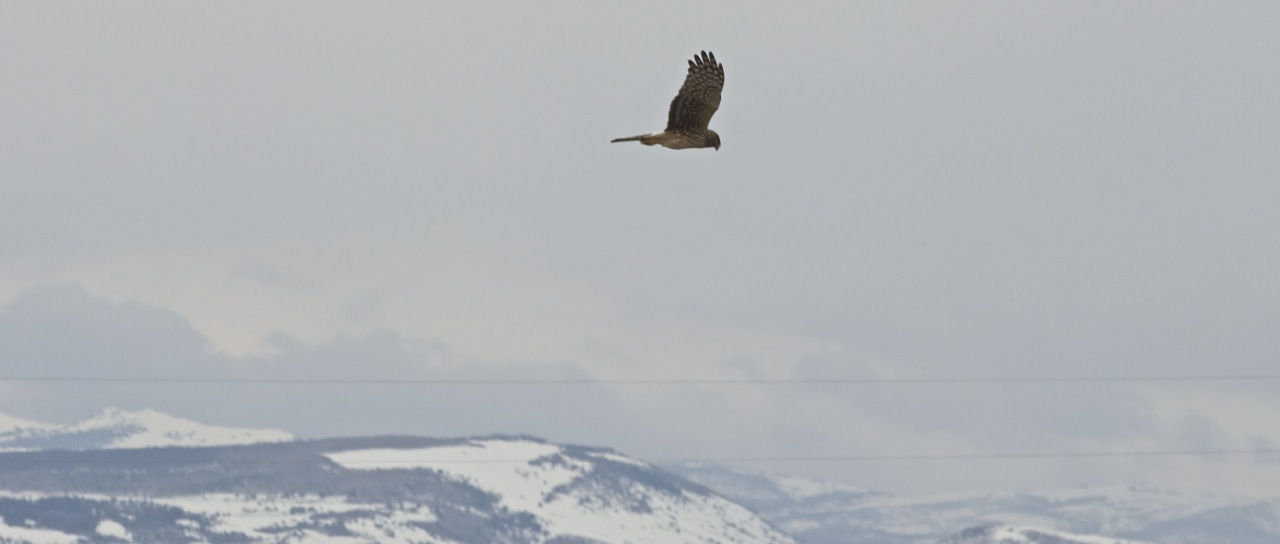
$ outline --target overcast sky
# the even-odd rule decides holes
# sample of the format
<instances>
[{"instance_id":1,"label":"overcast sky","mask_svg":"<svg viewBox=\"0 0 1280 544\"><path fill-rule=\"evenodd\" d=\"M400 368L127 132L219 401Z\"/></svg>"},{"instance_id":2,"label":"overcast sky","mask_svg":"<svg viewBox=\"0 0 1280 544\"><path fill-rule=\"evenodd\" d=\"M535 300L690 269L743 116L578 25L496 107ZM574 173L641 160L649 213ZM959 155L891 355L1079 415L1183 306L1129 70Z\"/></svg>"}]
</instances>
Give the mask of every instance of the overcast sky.
<instances>
[{"instance_id":1,"label":"overcast sky","mask_svg":"<svg viewBox=\"0 0 1280 544\"><path fill-rule=\"evenodd\" d=\"M1280 358L1280 2L1001 2L744 4L656 2L633 3L3 3L0 7L0 376L282 379L546 380L1045 378L1276 374ZM890 385L229 385L0 381L0 411L33 419L70 422L111 406L156 409L214 424L279 427L309 437L378 433L453 435L510 432L607 447L650 459L1218 450L1280 448L1280 381ZM1280 490L1280 455L992 461L811 461L754 465L900 492L1133 484L1252 493ZM661 129L690 57L713 50L728 74L722 105L711 125L724 140L721 150L668 150L608 140Z\"/></svg>"}]
</instances>

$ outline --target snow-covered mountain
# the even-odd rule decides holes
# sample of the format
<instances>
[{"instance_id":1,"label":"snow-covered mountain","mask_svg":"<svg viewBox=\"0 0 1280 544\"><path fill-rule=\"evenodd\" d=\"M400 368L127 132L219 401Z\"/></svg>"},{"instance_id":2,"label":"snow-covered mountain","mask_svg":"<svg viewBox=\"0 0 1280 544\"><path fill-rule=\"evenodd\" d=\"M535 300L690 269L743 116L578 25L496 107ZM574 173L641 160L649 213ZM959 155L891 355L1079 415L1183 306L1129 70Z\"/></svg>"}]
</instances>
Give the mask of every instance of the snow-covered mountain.
<instances>
[{"instance_id":1,"label":"snow-covered mountain","mask_svg":"<svg viewBox=\"0 0 1280 544\"><path fill-rule=\"evenodd\" d=\"M357 471L387 471L428 470L495 496L498 509L530 517L545 535L560 539L576 538L583 542L783 543L792 541L744 507L674 477L637 460L605 450L560 446L529 438L490 438L422 448L349 450L326 454L327 458L346 469Z\"/></svg>"},{"instance_id":2,"label":"snow-covered mountain","mask_svg":"<svg viewBox=\"0 0 1280 544\"><path fill-rule=\"evenodd\" d=\"M25 419L20 418L6 414L0 412L0 436L20 429L33 429L46 427L50 427L51 425L41 423Z\"/></svg>"},{"instance_id":3,"label":"snow-covered mountain","mask_svg":"<svg viewBox=\"0 0 1280 544\"><path fill-rule=\"evenodd\" d=\"M658 468L607 449L559 445L528 437L497 436L463 439L375 437L298 441L286 432L210 426L148 410L133 412L111 409L78 424L54 425L0 415L0 542L376 542L576 544L628 542L694 543L917 544L1280 544L1280 500L1254 500L1128 487L911 497L799 478L764 474L714 465L682 465Z\"/></svg>"},{"instance_id":4,"label":"snow-covered mountain","mask_svg":"<svg viewBox=\"0 0 1280 544\"><path fill-rule=\"evenodd\" d=\"M269 429L245 429L213 426L171 416L152 410L126 411L115 408L109 408L88 419L74 424L60 425L35 422L0 414L0 449L95 449L212 446L290 441L294 436L284 431Z\"/></svg>"},{"instance_id":5,"label":"snow-covered mountain","mask_svg":"<svg viewBox=\"0 0 1280 544\"><path fill-rule=\"evenodd\" d=\"M1163 544L1280 544L1280 491L1275 499L1263 500L1133 487L1090 488L1016 493L981 493L916 496L899 496L853 487L840 487L719 466L689 465L664 467L749 507L803 544L1078 544L1147 542Z\"/></svg>"},{"instance_id":6,"label":"snow-covered mountain","mask_svg":"<svg viewBox=\"0 0 1280 544\"><path fill-rule=\"evenodd\" d=\"M0 453L0 542L165 542L488 543L553 544L650 543L795 544L793 540L743 506L670 473L606 449L558 445L528 437L493 436L473 439L435 439L415 437L378 437L259 443L211 447L172 447L15 451ZM203 426L187 426L137 429L127 437L175 435L192 439ZM112 441L100 443L154 445L154 441ZM152 412L143 421L174 423Z\"/></svg>"}]
</instances>

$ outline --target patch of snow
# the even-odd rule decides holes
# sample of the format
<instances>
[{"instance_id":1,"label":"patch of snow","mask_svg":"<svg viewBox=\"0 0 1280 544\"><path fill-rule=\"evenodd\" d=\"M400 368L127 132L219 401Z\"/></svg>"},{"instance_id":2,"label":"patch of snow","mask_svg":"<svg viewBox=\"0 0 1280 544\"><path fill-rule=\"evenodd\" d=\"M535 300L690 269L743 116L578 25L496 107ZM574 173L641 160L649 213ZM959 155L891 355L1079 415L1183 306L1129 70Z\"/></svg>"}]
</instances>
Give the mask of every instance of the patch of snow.
<instances>
[{"instance_id":1,"label":"patch of snow","mask_svg":"<svg viewBox=\"0 0 1280 544\"><path fill-rule=\"evenodd\" d=\"M375 542L393 544L453 544L421 529L418 525L435 522L437 518L426 505L402 503L393 505L366 503L353 503L340 496L298 495L247 495L214 493L202 495L149 499L154 503L177 507L189 513L206 516L214 521L213 530L224 533L242 533L256 542L291 542L358 543ZM330 536L311 530L279 531L283 527L294 527L304 524L318 515L349 513L358 511L370 512L374 516L344 522L343 527L356 536Z\"/></svg>"},{"instance_id":2,"label":"patch of snow","mask_svg":"<svg viewBox=\"0 0 1280 544\"><path fill-rule=\"evenodd\" d=\"M471 441L457 445L410 449L381 449L351 450L325 454L333 461L347 468L360 470L425 468L449 471L458 470L468 470L477 465L505 465L526 464L537 459L561 453L559 446L527 440L495 440Z\"/></svg>"},{"instance_id":3,"label":"patch of snow","mask_svg":"<svg viewBox=\"0 0 1280 544\"><path fill-rule=\"evenodd\" d=\"M79 541L79 536L48 529L8 525L2 517L0 517L0 541L7 542L18 542L36 544L74 544Z\"/></svg>"},{"instance_id":4,"label":"patch of snow","mask_svg":"<svg viewBox=\"0 0 1280 544\"><path fill-rule=\"evenodd\" d=\"M1036 527L1002 526L993 528L990 534L991 542L1002 544L1033 544L1044 541L1046 537L1074 544L1147 544L1142 542L1108 537L1075 534Z\"/></svg>"},{"instance_id":5,"label":"patch of snow","mask_svg":"<svg viewBox=\"0 0 1280 544\"><path fill-rule=\"evenodd\" d=\"M499 495L502 506L515 510L535 509L555 487L568 483L593 468L589 463L561 456L557 462L532 463L540 459L551 459L561 453L559 446L526 440L479 440L460 445L412 449L384 449L356 450L325 454L329 459L346 468L362 470L389 469L433 469L486 491Z\"/></svg>"},{"instance_id":6,"label":"patch of snow","mask_svg":"<svg viewBox=\"0 0 1280 544\"><path fill-rule=\"evenodd\" d=\"M96 533L103 536L116 538L132 542L132 536L126 528L118 522L113 520L105 519L98 523L95 529Z\"/></svg>"},{"instance_id":7,"label":"patch of snow","mask_svg":"<svg viewBox=\"0 0 1280 544\"><path fill-rule=\"evenodd\" d=\"M53 425L41 423L34 421L21 418L2 413L0 413L0 433L4 433L13 432L19 429L36 429L53 427Z\"/></svg>"},{"instance_id":8,"label":"patch of snow","mask_svg":"<svg viewBox=\"0 0 1280 544\"><path fill-rule=\"evenodd\" d=\"M123 428L134 431L102 447L110 449L179 446L210 446L290 441L294 439L293 435L284 431L272 429L248 429L214 426L171 416L154 410L126 411L114 408L109 408L92 418L66 428L66 432L81 432L102 429Z\"/></svg>"},{"instance_id":9,"label":"patch of snow","mask_svg":"<svg viewBox=\"0 0 1280 544\"><path fill-rule=\"evenodd\" d=\"M381 516L373 519L363 518L345 523L343 527L361 537L360 542L425 543L449 543L415 525L424 521L420 518L407 513L395 512L388 516ZM434 516L428 516L433 521Z\"/></svg>"},{"instance_id":10,"label":"patch of snow","mask_svg":"<svg viewBox=\"0 0 1280 544\"><path fill-rule=\"evenodd\" d=\"M604 452L588 452L589 456L623 464L627 464L647 468L652 468L650 465L635 459L614 453Z\"/></svg>"},{"instance_id":11,"label":"patch of snow","mask_svg":"<svg viewBox=\"0 0 1280 544\"><path fill-rule=\"evenodd\" d=\"M308 519L315 513L339 513L360 509L361 505L348 504L342 497L303 496L286 498L267 495L254 496L225 493L211 493L202 495L160 498L152 499L154 503L177 507L187 512L207 516L215 521L214 529L221 532L239 532L254 538L265 538L267 534L259 533L261 529L275 525L286 526L298 524Z\"/></svg>"},{"instance_id":12,"label":"patch of snow","mask_svg":"<svg viewBox=\"0 0 1280 544\"><path fill-rule=\"evenodd\" d=\"M328 535L312 530L302 530L293 532L279 540L274 541L283 544L303 543L308 544L367 544L370 542L382 542L378 540L371 541L357 536L340 536Z\"/></svg>"},{"instance_id":13,"label":"patch of snow","mask_svg":"<svg viewBox=\"0 0 1280 544\"><path fill-rule=\"evenodd\" d=\"M590 492L570 492L546 503L535 512L551 534L569 534L609 542L648 543L654 544L715 542L722 543L793 543L791 539L771 528L746 508L714 495L690 494L670 495L637 485L628 490L631 495L640 499L647 508L640 510L621 508L593 497Z\"/></svg>"}]
</instances>

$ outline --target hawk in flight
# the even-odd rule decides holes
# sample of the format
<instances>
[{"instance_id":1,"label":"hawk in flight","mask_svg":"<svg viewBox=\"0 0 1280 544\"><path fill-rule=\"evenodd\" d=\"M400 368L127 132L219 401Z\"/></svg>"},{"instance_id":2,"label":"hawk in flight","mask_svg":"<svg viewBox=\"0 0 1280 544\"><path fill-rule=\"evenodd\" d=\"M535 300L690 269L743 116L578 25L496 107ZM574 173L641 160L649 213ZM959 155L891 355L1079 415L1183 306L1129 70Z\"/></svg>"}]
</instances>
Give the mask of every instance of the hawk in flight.
<instances>
[{"instance_id":1,"label":"hawk in flight","mask_svg":"<svg viewBox=\"0 0 1280 544\"><path fill-rule=\"evenodd\" d=\"M615 139L610 142L638 141L646 145L660 145L673 149L704 148L712 147L718 150L720 146L719 134L707 128L720 103L724 79L723 65L717 63L713 54L703 51L690 60L686 79L670 106L667 127L663 132Z\"/></svg>"}]
</instances>

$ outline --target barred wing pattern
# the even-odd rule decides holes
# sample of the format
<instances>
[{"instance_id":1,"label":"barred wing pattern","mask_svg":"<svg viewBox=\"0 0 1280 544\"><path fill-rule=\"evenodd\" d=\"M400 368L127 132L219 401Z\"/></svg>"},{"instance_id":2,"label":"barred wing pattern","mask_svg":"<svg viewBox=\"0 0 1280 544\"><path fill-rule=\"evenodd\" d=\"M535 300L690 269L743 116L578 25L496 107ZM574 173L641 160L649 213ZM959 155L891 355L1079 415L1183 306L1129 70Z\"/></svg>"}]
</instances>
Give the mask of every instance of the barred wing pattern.
<instances>
[{"instance_id":1,"label":"barred wing pattern","mask_svg":"<svg viewBox=\"0 0 1280 544\"><path fill-rule=\"evenodd\" d=\"M724 73L723 66L717 63L713 54L703 51L690 60L686 79L670 106L667 131L696 130L706 130L712 117L719 107L724 83Z\"/></svg>"},{"instance_id":2,"label":"barred wing pattern","mask_svg":"<svg viewBox=\"0 0 1280 544\"><path fill-rule=\"evenodd\" d=\"M719 107L724 80L724 67L717 62L713 54L703 51L690 61L686 79L679 92L671 102L667 128L662 132L612 139L612 143L637 141L647 146L659 145L671 149L721 148L720 136L708 127L710 120Z\"/></svg>"}]
</instances>

